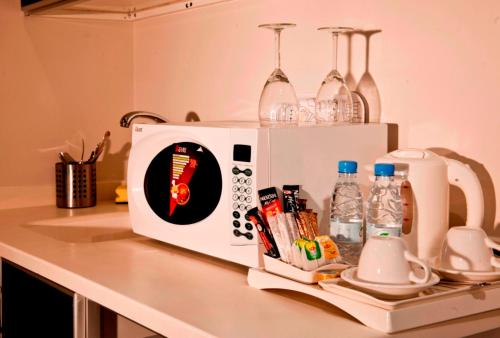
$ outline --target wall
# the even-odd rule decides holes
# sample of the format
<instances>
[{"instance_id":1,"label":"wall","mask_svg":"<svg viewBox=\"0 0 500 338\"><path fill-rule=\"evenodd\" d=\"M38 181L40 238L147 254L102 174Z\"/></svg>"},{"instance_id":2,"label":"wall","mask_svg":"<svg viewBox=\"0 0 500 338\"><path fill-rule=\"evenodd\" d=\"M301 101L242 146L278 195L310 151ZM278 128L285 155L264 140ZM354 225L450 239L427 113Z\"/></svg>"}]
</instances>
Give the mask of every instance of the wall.
<instances>
[{"instance_id":1,"label":"wall","mask_svg":"<svg viewBox=\"0 0 500 338\"><path fill-rule=\"evenodd\" d=\"M112 133L111 143L98 167L101 198L111 198L113 187L124 178L123 162L129 149L130 131L118 127L118 119L123 113L135 109L149 110L164 114L174 121L183 120L189 111L196 111L203 120L228 119L246 120L257 118L257 104L264 81L273 68L273 40L271 32L256 28L259 23L286 21L295 22L298 26L282 33L282 67L301 97L314 96L331 63L331 46L328 34L315 31L318 26L345 25L382 31L370 37L369 71L380 94L383 121L398 123L400 147L431 148L438 152L468 162L479 176L486 196L485 225L490 233L500 221L500 183L497 133L500 128L499 108L494 102L500 83L500 49L497 38L500 30L500 2L493 0L477 2L458 0L429 1L363 0L344 1L332 0L238 0L176 14L128 23L67 20L24 17L16 0L0 2L0 111L2 119L0 126L0 208L53 203L54 180L53 167L58 151L69 150L77 157L81 135L85 137L88 149L94 145L108 128ZM340 39L338 68L358 82L365 70L365 36L357 34L351 37L351 63L347 63L347 38ZM452 188L452 223L459 224L465 217L463 196ZM494 232L500 236L500 225Z\"/></svg>"},{"instance_id":2,"label":"wall","mask_svg":"<svg viewBox=\"0 0 500 338\"><path fill-rule=\"evenodd\" d=\"M113 189L123 178L123 159L126 155L126 149L122 149L130 140L130 131L119 127L119 117L133 107L132 23L98 22L25 17L19 7L19 0L0 1L0 112L1 116L0 131L0 208L16 207L54 203L54 166L59 151L69 151L79 159L81 151L81 138L85 137L87 156L108 129L112 134L112 142L98 165L99 192L101 198L111 198Z\"/></svg>"},{"instance_id":3,"label":"wall","mask_svg":"<svg viewBox=\"0 0 500 338\"><path fill-rule=\"evenodd\" d=\"M352 26L368 30L382 30L370 38L369 71L380 94L383 121L399 124L399 147L433 148L436 152L468 162L480 177L486 199L485 224L488 232L500 235L500 183L500 160L498 156L500 121L499 106L494 103L500 83L500 2L493 0L480 2L449 0L438 1L358 0L349 1L325 0L308 1L302 0L235 0L230 2L185 13L139 21L134 24L134 90L136 108L162 113L174 121L183 120L189 111L195 111L204 120L229 119L245 120L256 119L259 96L265 80L273 68L273 39L272 32L256 28L258 24L273 22L294 22L298 26L282 33L282 67L295 87L298 96L314 96L331 63L331 45L329 35L315 30L322 26ZM351 62L348 68L346 37L340 39L339 68L343 74L350 73L358 82L365 70L365 36L357 34L351 37ZM465 217L464 198L457 189L452 189L451 223L460 224Z\"/></svg>"}]
</instances>

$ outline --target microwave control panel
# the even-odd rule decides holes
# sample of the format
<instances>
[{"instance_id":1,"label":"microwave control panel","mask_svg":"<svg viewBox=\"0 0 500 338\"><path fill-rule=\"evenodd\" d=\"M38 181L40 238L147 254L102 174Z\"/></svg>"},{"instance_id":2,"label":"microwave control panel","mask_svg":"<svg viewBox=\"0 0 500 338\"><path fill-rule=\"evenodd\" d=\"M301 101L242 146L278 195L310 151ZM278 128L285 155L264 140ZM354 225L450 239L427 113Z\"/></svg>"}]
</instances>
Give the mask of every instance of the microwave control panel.
<instances>
[{"instance_id":1,"label":"microwave control panel","mask_svg":"<svg viewBox=\"0 0 500 338\"><path fill-rule=\"evenodd\" d=\"M254 226L247 216L246 212L257 205L256 192L256 185L254 172L254 168L252 164L251 151L251 145L235 144L233 147L233 158L231 171L232 177L231 186L232 218L232 236L231 245L255 245L258 241L258 235Z\"/></svg>"}]
</instances>

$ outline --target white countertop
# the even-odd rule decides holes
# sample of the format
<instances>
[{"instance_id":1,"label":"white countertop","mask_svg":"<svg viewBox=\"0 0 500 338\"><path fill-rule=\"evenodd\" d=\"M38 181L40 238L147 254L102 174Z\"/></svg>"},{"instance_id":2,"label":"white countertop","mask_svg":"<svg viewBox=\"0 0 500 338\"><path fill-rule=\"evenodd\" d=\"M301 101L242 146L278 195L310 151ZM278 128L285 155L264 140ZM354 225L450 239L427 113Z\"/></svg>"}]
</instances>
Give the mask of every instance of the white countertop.
<instances>
[{"instance_id":1,"label":"white countertop","mask_svg":"<svg viewBox=\"0 0 500 338\"><path fill-rule=\"evenodd\" d=\"M312 297L292 292L280 291L263 291L248 287L246 279L247 268L175 247L158 241L134 235L126 221L127 206L101 203L98 207L83 209L60 209L50 206L4 210L0 211L0 256L5 258L84 296L156 332L169 337L360 337L379 337L385 334L364 326L335 307ZM447 322L390 335L394 337L460 337L500 327L500 309ZM91 223L93 219L99 220L102 214L116 213L117 217L103 229L94 224L83 226L56 226L61 219L67 221L68 216Z\"/></svg>"}]
</instances>

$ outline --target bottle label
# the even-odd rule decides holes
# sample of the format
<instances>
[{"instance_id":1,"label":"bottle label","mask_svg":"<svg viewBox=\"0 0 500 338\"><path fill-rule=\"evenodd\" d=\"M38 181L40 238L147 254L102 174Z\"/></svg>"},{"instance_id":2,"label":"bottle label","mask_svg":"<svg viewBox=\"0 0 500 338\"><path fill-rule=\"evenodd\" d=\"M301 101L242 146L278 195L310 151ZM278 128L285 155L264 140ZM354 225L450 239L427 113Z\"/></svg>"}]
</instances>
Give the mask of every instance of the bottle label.
<instances>
[{"instance_id":1,"label":"bottle label","mask_svg":"<svg viewBox=\"0 0 500 338\"><path fill-rule=\"evenodd\" d=\"M346 223L331 221L330 224L330 235L335 237L335 242L345 242L362 243L362 221L356 222Z\"/></svg>"},{"instance_id":2,"label":"bottle label","mask_svg":"<svg viewBox=\"0 0 500 338\"><path fill-rule=\"evenodd\" d=\"M373 224L367 223L367 232L366 234L368 239L374 236L381 236L385 237L390 236L401 237L401 225L391 225Z\"/></svg>"}]
</instances>

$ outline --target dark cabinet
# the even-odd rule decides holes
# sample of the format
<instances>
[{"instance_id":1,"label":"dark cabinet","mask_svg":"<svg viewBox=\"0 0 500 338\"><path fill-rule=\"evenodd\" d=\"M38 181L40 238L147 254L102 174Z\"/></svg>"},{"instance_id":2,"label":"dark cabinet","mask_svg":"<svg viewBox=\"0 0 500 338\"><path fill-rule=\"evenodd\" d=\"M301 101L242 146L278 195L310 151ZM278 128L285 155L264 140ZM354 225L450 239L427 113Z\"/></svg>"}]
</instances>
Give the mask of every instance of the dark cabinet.
<instances>
[{"instance_id":1,"label":"dark cabinet","mask_svg":"<svg viewBox=\"0 0 500 338\"><path fill-rule=\"evenodd\" d=\"M69 338L73 337L74 333L73 313L74 293L58 285L22 268L6 260L2 260L2 330L3 338L36 337Z\"/></svg>"}]
</instances>

